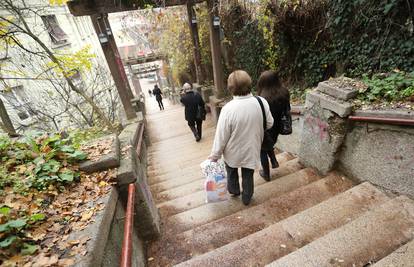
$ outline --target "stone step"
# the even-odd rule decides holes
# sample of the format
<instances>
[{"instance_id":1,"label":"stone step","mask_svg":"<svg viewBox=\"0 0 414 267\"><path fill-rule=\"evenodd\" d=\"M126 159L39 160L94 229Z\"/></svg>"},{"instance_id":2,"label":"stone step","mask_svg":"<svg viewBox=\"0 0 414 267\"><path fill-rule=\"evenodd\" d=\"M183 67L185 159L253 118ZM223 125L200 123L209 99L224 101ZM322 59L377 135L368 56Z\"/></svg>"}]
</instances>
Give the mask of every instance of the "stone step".
<instances>
[{"instance_id":1,"label":"stone step","mask_svg":"<svg viewBox=\"0 0 414 267\"><path fill-rule=\"evenodd\" d=\"M365 266L382 258L389 254L403 244L411 240L414 236L414 201L406 197L397 197L344 226L335 230L328 234L300 249L268 265L274 267L303 266Z\"/></svg>"},{"instance_id":2,"label":"stone step","mask_svg":"<svg viewBox=\"0 0 414 267\"><path fill-rule=\"evenodd\" d=\"M164 236L150 247L149 254L158 254L155 260L155 265L163 266L167 263L172 264L176 264L230 243L267 227L273 224L297 213L313 206L327 199L352 187L352 182L344 177L337 175L332 175L307 185L301 187L295 190L270 199L262 204L246 209L212 222L195 228L178 235L173 235L172 237Z\"/></svg>"},{"instance_id":3,"label":"stone step","mask_svg":"<svg viewBox=\"0 0 414 267\"><path fill-rule=\"evenodd\" d=\"M262 266L295 250L303 246L321 236L345 224L363 214L369 209L373 208L380 204L384 203L389 199L384 194L368 183L364 183L301 212L255 233L212 251L194 258L177 266ZM316 266L328 266L326 265L313 265ZM291 265L296 267L302 265Z\"/></svg>"},{"instance_id":4,"label":"stone step","mask_svg":"<svg viewBox=\"0 0 414 267\"><path fill-rule=\"evenodd\" d=\"M155 192L160 192L181 185L203 178L202 175L200 165L205 158L201 159L198 164L189 166L185 166L181 169L177 169L177 170L166 173L167 174L156 175L152 172L148 172L149 180L149 184L152 185L163 182L168 181L172 179L176 179L180 181L171 181L171 184L167 183L157 186L157 189L155 189L155 185L152 189ZM278 160L280 165L281 165L290 160L294 159L294 156L292 154L285 152L276 155L277 160ZM277 169L272 171L277 173ZM195 174L197 178L193 177ZM197 174L192 173L193 171Z\"/></svg>"},{"instance_id":5,"label":"stone step","mask_svg":"<svg viewBox=\"0 0 414 267\"><path fill-rule=\"evenodd\" d=\"M378 262L371 266L374 267L413 267L414 265L414 241L410 241L410 242L399 248Z\"/></svg>"},{"instance_id":6,"label":"stone step","mask_svg":"<svg viewBox=\"0 0 414 267\"><path fill-rule=\"evenodd\" d=\"M201 178L189 183L175 187L168 186L164 188L167 189L160 192L154 193L154 199L159 203L167 201L187 195L195 192L204 190L205 179L200 172L198 174ZM280 167L271 171L272 179L275 179L292 173L298 171L303 168L298 159L294 159L280 165ZM266 182L256 171L254 177L254 182L255 186L257 186L266 183ZM176 179L178 183L181 179Z\"/></svg>"},{"instance_id":7,"label":"stone step","mask_svg":"<svg viewBox=\"0 0 414 267\"><path fill-rule=\"evenodd\" d=\"M206 160L208 156L204 153L200 153L194 152L192 157L187 158L182 155L178 155L176 156L184 159L182 160L164 160L158 163L154 163L149 165L148 168L147 173L153 175L161 174L163 173L167 173L171 171L175 171L175 170L184 168L188 166L199 166L202 161Z\"/></svg>"},{"instance_id":8,"label":"stone step","mask_svg":"<svg viewBox=\"0 0 414 267\"><path fill-rule=\"evenodd\" d=\"M185 197L162 203L159 207L160 213L164 216L170 216L166 222L166 229L170 225L175 232L183 232L200 225L205 224L229 215L236 212L262 203L268 199L291 191L320 179L314 170L307 168L256 187L250 206L246 207L241 201L240 197L232 197L226 201L215 203L205 203L205 193L201 191Z\"/></svg>"},{"instance_id":9,"label":"stone step","mask_svg":"<svg viewBox=\"0 0 414 267\"><path fill-rule=\"evenodd\" d=\"M151 140L152 144L148 152L148 156L151 157L155 155L157 156L161 155L174 153L175 149L191 149L194 145L199 144L199 145L203 144L208 143L212 144L214 135L215 134L215 130L211 128L206 130L203 126L203 133L202 138L200 142L196 142L192 133L190 129L181 135L173 136L168 139L158 140Z\"/></svg>"}]
</instances>

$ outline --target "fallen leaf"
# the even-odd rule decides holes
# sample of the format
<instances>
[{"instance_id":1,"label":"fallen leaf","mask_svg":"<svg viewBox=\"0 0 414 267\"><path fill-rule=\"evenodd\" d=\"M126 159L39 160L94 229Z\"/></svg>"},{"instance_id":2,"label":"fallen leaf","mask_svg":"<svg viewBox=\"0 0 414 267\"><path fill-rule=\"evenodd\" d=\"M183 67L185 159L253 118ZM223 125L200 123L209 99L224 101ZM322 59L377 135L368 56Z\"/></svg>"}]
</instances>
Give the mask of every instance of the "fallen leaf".
<instances>
[{"instance_id":1,"label":"fallen leaf","mask_svg":"<svg viewBox=\"0 0 414 267\"><path fill-rule=\"evenodd\" d=\"M69 266L73 266L75 264L75 260L72 258L64 258L66 259L61 259L58 261L58 265L64 267Z\"/></svg>"},{"instance_id":2,"label":"fallen leaf","mask_svg":"<svg viewBox=\"0 0 414 267\"><path fill-rule=\"evenodd\" d=\"M42 267L51 266L57 263L58 263L58 257L57 255L47 256L45 254L41 253L35 258L34 262L33 267Z\"/></svg>"},{"instance_id":3,"label":"fallen leaf","mask_svg":"<svg viewBox=\"0 0 414 267\"><path fill-rule=\"evenodd\" d=\"M94 212L93 210L89 210L89 211L83 213L81 218L80 221L84 221L83 222L88 220L93 216Z\"/></svg>"},{"instance_id":4,"label":"fallen leaf","mask_svg":"<svg viewBox=\"0 0 414 267\"><path fill-rule=\"evenodd\" d=\"M152 257L148 258L148 261L153 261L154 259L155 258Z\"/></svg>"}]
</instances>

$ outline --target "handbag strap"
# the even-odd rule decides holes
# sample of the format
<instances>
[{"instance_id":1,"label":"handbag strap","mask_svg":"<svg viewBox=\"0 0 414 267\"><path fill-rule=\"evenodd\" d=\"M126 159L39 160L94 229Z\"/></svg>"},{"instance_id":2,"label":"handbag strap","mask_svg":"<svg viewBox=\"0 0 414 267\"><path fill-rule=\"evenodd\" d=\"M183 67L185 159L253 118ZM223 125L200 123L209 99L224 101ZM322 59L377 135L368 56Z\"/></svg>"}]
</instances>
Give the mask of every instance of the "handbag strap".
<instances>
[{"instance_id":1,"label":"handbag strap","mask_svg":"<svg viewBox=\"0 0 414 267\"><path fill-rule=\"evenodd\" d=\"M255 97L258 101L260 105L262 113L263 119L263 127L266 132L266 125L267 123L265 113L264 106L261 99L259 98L261 97L256 96Z\"/></svg>"}]
</instances>

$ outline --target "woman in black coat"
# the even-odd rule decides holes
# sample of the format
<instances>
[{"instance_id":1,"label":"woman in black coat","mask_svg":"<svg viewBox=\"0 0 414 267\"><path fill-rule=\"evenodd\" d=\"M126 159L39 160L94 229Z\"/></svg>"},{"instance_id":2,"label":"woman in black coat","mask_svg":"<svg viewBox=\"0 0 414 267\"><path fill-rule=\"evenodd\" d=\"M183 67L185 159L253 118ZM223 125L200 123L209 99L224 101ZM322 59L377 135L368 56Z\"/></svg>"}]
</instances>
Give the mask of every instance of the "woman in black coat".
<instances>
[{"instance_id":1,"label":"woman in black coat","mask_svg":"<svg viewBox=\"0 0 414 267\"><path fill-rule=\"evenodd\" d=\"M205 103L199 93L193 91L190 84L186 83L183 86L184 94L179 101L185 106L185 119L188 123L188 125L193 133L195 138L197 142L201 140L202 134L202 122L205 118L206 113L205 110Z\"/></svg>"},{"instance_id":2,"label":"woman in black coat","mask_svg":"<svg viewBox=\"0 0 414 267\"><path fill-rule=\"evenodd\" d=\"M159 85L154 85L153 95L155 95L156 99L156 100L158 103L160 110L163 110L164 108L162 101L162 92L158 86Z\"/></svg>"},{"instance_id":3,"label":"woman in black coat","mask_svg":"<svg viewBox=\"0 0 414 267\"><path fill-rule=\"evenodd\" d=\"M274 153L274 146L277 141L278 136L280 132L281 127L281 123L282 113L285 111L290 111L290 98L288 90L284 87L283 87L278 75L275 71L264 71L261 75L258 81L257 88L257 94L265 98L269 104L271 113L274 119L274 123L271 129L267 130L273 141L268 147L262 149L260 154L261 160L261 164L263 169L259 173L265 180L270 181L270 176L269 163L268 158L269 158L273 168L277 168L279 166Z\"/></svg>"}]
</instances>

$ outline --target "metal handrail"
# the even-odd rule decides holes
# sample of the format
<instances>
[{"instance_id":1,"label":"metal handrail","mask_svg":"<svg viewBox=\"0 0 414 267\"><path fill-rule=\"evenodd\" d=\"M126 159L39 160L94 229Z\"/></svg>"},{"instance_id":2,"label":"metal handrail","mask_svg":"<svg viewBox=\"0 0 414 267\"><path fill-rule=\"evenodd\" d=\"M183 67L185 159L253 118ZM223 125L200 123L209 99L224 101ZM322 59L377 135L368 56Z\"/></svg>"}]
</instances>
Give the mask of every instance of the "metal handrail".
<instances>
[{"instance_id":1,"label":"metal handrail","mask_svg":"<svg viewBox=\"0 0 414 267\"><path fill-rule=\"evenodd\" d=\"M131 265L132 248L133 230L134 212L135 190L135 186L132 182L128 187L128 198L126 212L124 227L124 234L122 247L121 262L120 266L123 267L130 267Z\"/></svg>"},{"instance_id":2,"label":"metal handrail","mask_svg":"<svg viewBox=\"0 0 414 267\"><path fill-rule=\"evenodd\" d=\"M414 119L402 119L396 118L376 117L356 116L348 116L349 120L354 121L364 122L381 123L385 124L402 125L414 126Z\"/></svg>"},{"instance_id":3,"label":"metal handrail","mask_svg":"<svg viewBox=\"0 0 414 267\"><path fill-rule=\"evenodd\" d=\"M124 227L124 231L122 247L121 260L120 267L131 267L132 247L133 232L134 218L134 213L135 191L135 185L136 184L132 183L128 185L128 196ZM140 157L144 133L144 123L141 123L137 144L136 152Z\"/></svg>"}]
</instances>

